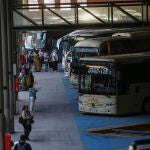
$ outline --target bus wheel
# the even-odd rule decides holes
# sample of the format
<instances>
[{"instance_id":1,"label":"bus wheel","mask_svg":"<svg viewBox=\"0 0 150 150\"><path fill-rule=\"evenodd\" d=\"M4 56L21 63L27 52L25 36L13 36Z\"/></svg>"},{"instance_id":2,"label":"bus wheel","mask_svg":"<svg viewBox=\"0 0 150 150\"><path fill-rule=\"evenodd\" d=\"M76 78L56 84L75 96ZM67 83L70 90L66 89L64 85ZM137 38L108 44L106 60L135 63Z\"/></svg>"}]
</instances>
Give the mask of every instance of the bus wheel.
<instances>
[{"instance_id":1,"label":"bus wheel","mask_svg":"<svg viewBox=\"0 0 150 150\"><path fill-rule=\"evenodd\" d=\"M150 97L146 99L145 98L143 105L143 109L144 113L150 113Z\"/></svg>"}]
</instances>

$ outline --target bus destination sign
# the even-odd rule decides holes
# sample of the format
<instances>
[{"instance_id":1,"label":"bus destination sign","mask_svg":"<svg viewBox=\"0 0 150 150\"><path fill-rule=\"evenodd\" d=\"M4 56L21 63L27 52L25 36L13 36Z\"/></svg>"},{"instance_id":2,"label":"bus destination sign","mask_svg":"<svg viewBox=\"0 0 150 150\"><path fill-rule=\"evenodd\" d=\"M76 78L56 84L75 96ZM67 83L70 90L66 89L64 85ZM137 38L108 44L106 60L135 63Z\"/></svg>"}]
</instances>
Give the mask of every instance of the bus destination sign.
<instances>
[{"instance_id":1,"label":"bus destination sign","mask_svg":"<svg viewBox=\"0 0 150 150\"><path fill-rule=\"evenodd\" d=\"M111 70L106 66L100 65L102 66L98 66L86 65L86 66L88 69L88 73L91 74L100 74L107 75L111 75Z\"/></svg>"}]
</instances>

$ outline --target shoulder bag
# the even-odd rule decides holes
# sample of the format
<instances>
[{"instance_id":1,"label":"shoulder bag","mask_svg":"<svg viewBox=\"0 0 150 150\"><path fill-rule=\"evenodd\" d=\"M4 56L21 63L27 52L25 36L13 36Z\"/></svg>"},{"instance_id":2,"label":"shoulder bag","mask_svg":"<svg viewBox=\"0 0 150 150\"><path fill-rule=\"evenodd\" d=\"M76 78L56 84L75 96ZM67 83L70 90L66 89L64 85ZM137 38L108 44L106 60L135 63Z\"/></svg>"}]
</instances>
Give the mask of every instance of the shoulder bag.
<instances>
[{"instance_id":1,"label":"shoulder bag","mask_svg":"<svg viewBox=\"0 0 150 150\"><path fill-rule=\"evenodd\" d=\"M20 116L19 119L19 123L23 125L27 123L27 121L26 120L21 117L23 116Z\"/></svg>"}]
</instances>

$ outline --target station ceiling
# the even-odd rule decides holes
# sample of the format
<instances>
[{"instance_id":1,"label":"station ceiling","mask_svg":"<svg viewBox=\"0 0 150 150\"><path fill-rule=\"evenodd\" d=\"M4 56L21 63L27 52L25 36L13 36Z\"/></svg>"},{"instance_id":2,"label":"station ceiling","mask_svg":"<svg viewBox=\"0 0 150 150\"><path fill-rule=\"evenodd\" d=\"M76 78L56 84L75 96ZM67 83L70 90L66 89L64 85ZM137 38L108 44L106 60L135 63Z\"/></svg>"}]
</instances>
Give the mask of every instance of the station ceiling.
<instances>
[{"instance_id":1,"label":"station ceiling","mask_svg":"<svg viewBox=\"0 0 150 150\"><path fill-rule=\"evenodd\" d=\"M62 7L56 7L56 5L45 5L41 4L33 5L17 5L13 6L13 29L16 30L26 31L27 30L45 30L50 32L58 35L62 33L63 34L79 28L87 28L110 27L120 27L146 26L150 26L150 2L147 0L120 0L122 1L114 0L99 0L95 2L89 2L87 6L84 3L80 4L75 3L71 3L71 7L67 7L67 4Z\"/></svg>"}]
</instances>

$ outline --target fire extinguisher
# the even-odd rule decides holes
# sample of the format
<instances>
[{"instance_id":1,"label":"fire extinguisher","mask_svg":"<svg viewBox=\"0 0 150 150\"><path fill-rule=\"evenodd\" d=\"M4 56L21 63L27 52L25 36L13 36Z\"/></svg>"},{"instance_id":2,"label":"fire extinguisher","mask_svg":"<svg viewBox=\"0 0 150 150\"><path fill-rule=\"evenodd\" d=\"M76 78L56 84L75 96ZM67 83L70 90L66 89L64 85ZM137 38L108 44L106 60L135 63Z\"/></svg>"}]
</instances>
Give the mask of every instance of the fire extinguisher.
<instances>
[{"instance_id":1,"label":"fire extinguisher","mask_svg":"<svg viewBox=\"0 0 150 150\"><path fill-rule=\"evenodd\" d=\"M15 90L17 94L19 91L19 78L16 78L15 81Z\"/></svg>"},{"instance_id":2,"label":"fire extinguisher","mask_svg":"<svg viewBox=\"0 0 150 150\"><path fill-rule=\"evenodd\" d=\"M9 133L7 133L6 135L5 133L4 140L4 146L5 150L10 150L11 148L11 143L10 145L11 137Z\"/></svg>"}]
</instances>

